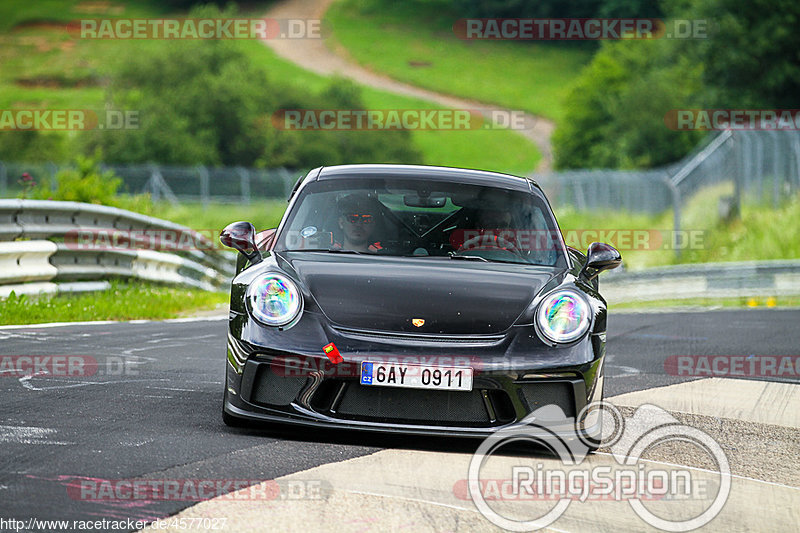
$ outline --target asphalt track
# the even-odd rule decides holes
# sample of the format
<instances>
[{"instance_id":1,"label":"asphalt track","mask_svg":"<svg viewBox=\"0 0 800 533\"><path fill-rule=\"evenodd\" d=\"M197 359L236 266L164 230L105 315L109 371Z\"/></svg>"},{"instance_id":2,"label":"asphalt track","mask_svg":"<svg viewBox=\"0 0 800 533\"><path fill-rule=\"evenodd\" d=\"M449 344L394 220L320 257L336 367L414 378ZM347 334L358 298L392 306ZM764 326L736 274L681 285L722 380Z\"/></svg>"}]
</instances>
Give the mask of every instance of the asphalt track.
<instances>
[{"instance_id":1,"label":"asphalt track","mask_svg":"<svg viewBox=\"0 0 800 533\"><path fill-rule=\"evenodd\" d=\"M32 326L0 329L0 356L78 356L98 364L91 376L14 375L0 372L0 446L0 518L69 520L122 519L152 520L170 516L196 503L192 501L120 501L67 489L83 480L272 480L322 467L321 473L343 461L355 460L361 485L370 487L371 469L392 470L409 454L414 462L455 455L465 459L478 443L438 439L412 439L278 428L228 429L220 418L226 320L206 319L183 321ZM690 391L694 379L667 374L664 361L672 355L800 355L800 310L769 310L616 314L609 320L606 396L620 398L620 404L632 407L648 399L678 416L682 422L702 428L729 450L732 472L744 480L760 480L789 491L774 497L798 500L800 483L797 472L798 425L790 410L797 408L797 378L780 378L787 383L767 384L764 380L738 379L741 394L762 397L769 402L748 410L720 415L725 397L708 378ZM281 498L268 506L272 514L303 530L295 513L309 511ZM704 410L701 405L675 403L696 396L698 388L709 392L718 405ZM425 527L453 529L452 523L432 517ZM771 518L753 509L749 518L757 517L767 530ZM403 529L396 523L381 524L379 517L366 526ZM695 459L677 454L670 461L690 465ZM580 530L581 518L575 516L565 529ZM473 511L474 525L488 525ZM779 419L770 418L772 411L778 411ZM632 531L642 525L632 521Z\"/></svg>"}]
</instances>

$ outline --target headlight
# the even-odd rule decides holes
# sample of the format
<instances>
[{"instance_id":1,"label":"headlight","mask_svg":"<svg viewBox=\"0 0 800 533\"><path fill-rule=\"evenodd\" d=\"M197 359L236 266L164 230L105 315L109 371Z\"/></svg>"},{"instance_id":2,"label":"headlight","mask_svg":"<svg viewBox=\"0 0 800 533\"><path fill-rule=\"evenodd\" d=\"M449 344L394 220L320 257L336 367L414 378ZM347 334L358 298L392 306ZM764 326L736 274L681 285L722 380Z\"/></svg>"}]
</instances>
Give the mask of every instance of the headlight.
<instances>
[{"instance_id":1,"label":"headlight","mask_svg":"<svg viewBox=\"0 0 800 533\"><path fill-rule=\"evenodd\" d=\"M255 279L248 288L246 297L253 316L259 321L270 326L283 326L292 322L300 313L302 309L302 297L295 283L285 276L275 273L269 273Z\"/></svg>"},{"instance_id":2,"label":"headlight","mask_svg":"<svg viewBox=\"0 0 800 533\"><path fill-rule=\"evenodd\" d=\"M536 313L536 323L538 332L547 340L556 343L568 343L577 339L586 333L589 326L591 309L586 299L575 292L570 290L562 290L547 295L538 306Z\"/></svg>"}]
</instances>

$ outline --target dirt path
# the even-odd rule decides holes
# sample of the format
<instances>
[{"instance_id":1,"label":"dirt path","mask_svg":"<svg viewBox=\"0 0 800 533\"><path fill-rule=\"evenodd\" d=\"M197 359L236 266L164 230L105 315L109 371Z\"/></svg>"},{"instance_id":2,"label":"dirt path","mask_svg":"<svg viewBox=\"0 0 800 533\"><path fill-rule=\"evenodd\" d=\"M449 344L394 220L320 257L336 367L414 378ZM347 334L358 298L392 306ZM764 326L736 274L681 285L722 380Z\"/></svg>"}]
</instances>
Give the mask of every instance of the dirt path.
<instances>
[{"instance_id":1,"label":"dirt path","mask_svg":"<svg viewBox=\"0 0 800 533\"><path fill-rule=\"evenodd\" d=\"M509 116L512 111L499 106L487 105L474 101L446 95L404 83L369 70L331 51L322 39L271 39L263 42L280 56L305 69L324 75L338 75L352 79L360 84L401 95L430 101L440 105L452 108L479 110L489 121L494 113ZM534 143L543 155L536 172L548 172L552 167L552 155L550 139L555 124L546 119L525 113L523 121L527 129L520 129L519 133ZM274 5L265 16L276 19L322 19L329 6L335 0L284 0ZM515 116L520 111L514 111Z\"/></svg>"}]
</instances>

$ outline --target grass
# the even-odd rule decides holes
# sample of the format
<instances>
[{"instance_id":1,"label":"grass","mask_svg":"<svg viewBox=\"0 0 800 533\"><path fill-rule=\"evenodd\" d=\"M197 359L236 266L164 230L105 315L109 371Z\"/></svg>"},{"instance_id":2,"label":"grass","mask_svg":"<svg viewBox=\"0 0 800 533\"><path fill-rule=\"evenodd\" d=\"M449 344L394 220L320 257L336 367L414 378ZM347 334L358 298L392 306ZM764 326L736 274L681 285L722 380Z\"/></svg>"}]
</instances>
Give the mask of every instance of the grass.
<instances>
[{"instance_id":1,"label":"grass","mask_svg":"<svg viewBox=\"0 0 800 533\"><path fill-rule=\"evenodd\" d=\"M60 22L64 23L84 18L138 18L156 15L165 11L157 0L141 0L122 2L87 2L83 0L37 0L33 3L29 0L4 0L0 5L0 31L7 31L21 24Z\"/></svg>"},{"instance_id":2,"label":"grass","mask_svg":"<svg viewBox=\"0 0 800 533\"><path fill-rule=\"evenodd\" d=\"M770 205L744 203L740 220L720 221L716 218L717 199L732 192L728 184L702 190L683 209L681 231L687 244L680 257L676 256L670 242L673 228L672 211L656 215L619 212L579 212L569 208L556 208L556 217L568 245L585 250L593 240L602 240L620 248L626 268L634 270L674 264L754 260L800 259L800 194L788 199L776 210ZM236 220L249 220L259 229L276 227L287 205L285 200L264 200L251 205L210 204L205 208L200 204L183 204L177 207L166 204L157 204L149 214L197 229L219 229ZM644 241L633 241L630 230L646 232L648 239ZM618 240L627 235L628 243Z\"/></svg>"},{"instance_id":3,"label":"grass","mask_svg":"<svg viewBox=\"0 0 800 533\"><path fill-rule=\"evenodd\" d=\"M271 199L260 201L249 205L209 203L205 208L202 204L183 203L176 207L166 203L161 203L154 206L151 216L168 220L190 227L196 230L215 230L217 233L230 223L241 220L252 222L258 230L276 228L288 204L285 200Z\"/></svg>"},{"instance_id":4,"label":"grass","mask_svg":"<svg viewBox=\"0 0 800 533\"><path fill-rule=\"evenodd\" d=\"M83 18L136 18L155 17L164 13L158 2L141 0L110 4L107 9L94 12L84 9L87 3L76 0L47 0L32 2L21 0L5 0L0 8L0 101L3 109L12 108L38 107L56 109L102 109L105 95L104 82L108 67L118 58L121 49L148 46L146 41L123 40L81 39L66 31L65 23Z\"/></svg>"},{"instance_id":5,"label":"grass","mask_svg":"<svg viewBox=\"0 0 800 533\"><path fill-rule=\"evenodd\" d=\"M483 169L524 175L536 168L541 156L536 146L517 133L509 130L483 130L453 131L411 130L412 142L422 153L425 164ZM267 47L259 43L247 41L241 44L253 61L264 65L273 79L280 79L297 87L319 92L328 86L332 79L305 70L277 56ZM423 100L401 96L367 87L361 87L362 97L365 107L369 109L442 109L442 107Z\"/></svg>"},{"instance_id":6,"label":"grass","mask_svg":"<svg viewBox=\"0 0 800 533\"><path fill-rule=\"evenodd\" d=\"M748 308L752 309L775 308L793 308L800 307L800 296L777 296L775 297L748 297L726 298L695 298L690 300L682 299L671 299L641 302L633 301L613 304L613 310L661 309L675 307L688 307L734 309Z\"/></svg>"},{"instance_id":7,"label":"grass","mask_svg":"<svg viewBox=\"0 0 800 533\"><path fill-rule=\"evenodd\" d=\"M163 16L166 11L155 1L130 1L111 4L118 9L110 12L86 14L78 10L79 0L34 2L8 0L0 10L0 109L29 108L104 110L107 77L114 62L131 50L140 51L155 43L141 40L95 40L74 38L58 25L29 24L36 21L63 22L88 17L122 17L139 18ZM461 166L522 174L528 173L536 167L541 157L534 145L515 132L506 130L449 131L421 131L412 131L412 141L422 154L425 163L449 166ZM262 66L272 78L302 89L319 92L329 85L330 79L304 70L278 57L259 41L237 41L255 64ZM429 103L364 87L363 96L365 107L372 109L422 109L439 108ZM249 5L243 16L253 16L265 12L268 2ZM71 135L63 132L47 132L48 135Z\"/></svg>"},{"instance_id":8,"label":"grass","mask_svg":"<svg viewBox=\"0 0 800 533\"><path fill-rule=\"evenodd\" d=\"M556 209L556 215L563 234L567 237L568 244L585 250L587 242L570 242L568 236L583 236L577 230L646 230L653 238L654 247L619 247L626 267L633 270L672 264L783 259L800 259L800 195L788 198L777 208L759 203L744 203L740 218L729 221L720 221L717 217L717 203L719 198L732 192L730 184L707 188L699 192L684 206L681 223L681 239L690 238L678 258L669 243L672 233L672 210L659 215L636 214L621 212L577 212L568 208ZM620 246L612 238L610 244Z\"/></svg>"},{"instance_id":9,"label":"grass","mask_svg":"<svg viewBox=\"0 0 800 533\"><path fill-rule=\"evenodd\" d=\"M39 296L17 295L13 294L8 298L0 301L0 325L77 321L153 319L165 319L224 306L230 300L227 292L208 292L200 290L171 287L142 282L131 283L112 281L111 287L104 291L82 294L43 295Z\"/></svg>"},{"instance_id":10,"label":"grass","mask_svg":"<svg viewBox=\"0 0 800 533\"><path fill-rule=\"evenodd\" d=\"M228 294L170 287L147 283L113 281L111 289L93 294L30 297L16 296L0 301L0 324L14 324L62 321L163 319L223 305L228 301ZM800 258L800 196L789 200L778 211L766 206L744 205L742 219L722 224L706 214L716 206L716 198L727 190L718 187L701 193L686 207L684 227L704 231L707 245L699 249L686 251L682 257L682 262ZM271 200L250 205L210 204L204 208L201 204L184 204L176 207L169 204L157 204L148 212L152 215L197 229L220 229L234 220L250 220L258 229L275 228L286 207L284 200ZM580 213L560 209L557 214L563 232L567 235L573 229L670 229L671 213L653 216L618 213ZM615 309L638 309L693 306L730 308L771 307L800 307L800 297L776 295L773 303L764 298L745 298L697 300L671 300L614 304ZM678 262L671 250L623 250L626 266L633 270Z\"/></svg>"},{"instance_id":11,"label":"grass","mask_svg":"<svg viewBox=\"0 0 800 533\"><path fill-rule=\"evenodd\" d=\"M592 49L570 44L460 40L452 30L453 23L464 16L454 11L445 11L440 3L434 4L378 1L374 0L344 0L333 4L327 14L333 35L333 46L343 49L362 65L400 80L433 90L544 116L558 122L563 116L562 98L567 87L591 57Z\"/></svg>"}]
</instances>

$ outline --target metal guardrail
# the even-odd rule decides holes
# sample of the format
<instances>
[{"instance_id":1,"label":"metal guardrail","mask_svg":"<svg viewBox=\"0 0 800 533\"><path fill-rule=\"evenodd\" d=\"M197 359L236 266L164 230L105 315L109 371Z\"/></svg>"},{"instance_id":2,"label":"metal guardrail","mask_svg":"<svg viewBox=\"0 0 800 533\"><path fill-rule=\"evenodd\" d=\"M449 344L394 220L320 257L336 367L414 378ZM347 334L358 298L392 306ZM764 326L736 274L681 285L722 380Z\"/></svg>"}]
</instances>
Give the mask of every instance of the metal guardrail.
<instances>
[{"instance_id":1,"label":"metal guardrail","mask_svg":"<svg viewBox=\"0 0 800 533\"><path fill-rule=\"evenodd\" d=\"M206 290L217 290L227 286L234 271L234 254L218 249L216 244L203 235L178 224L112 207L73 202L26 200L0 200L0 242L0 272L0 297L14 289L10 284L89 281L102 280L114 277L132 278L190 286ZM142 240L147 240L147 234L169 234L166 251L143 248ZM122 235L124 239L99 246L91 239L99 234L115 238ZM77 284L63 287L69 290L83 290L90 285ZM192 242L192 249L181 248L180 242ZM19 292L31 292L32 287L17 286ZM53 286L45 284L41 286L45 292L53 292ZM81 236L87 237L87 242L81 242Z\"/></svg>"},{"instance_id":2,"label":"metal guardrail","mask_svg":"<svg viewBox=\"0 0 800 533\"><path fill-rule=\"evenodd\" d=\"M610 272L602 276L600 283L601 292L610 304L637 301L704 299L800 295L800 260L773 260L762 261L692 264L668 266L633 272Z\"/></svg>"},{"instance_id":3,"label":"metal guardrail","mask_svg":"<svg viewBox=\"0 0 800 533\"><path fill-rule=\"evenodd\" d=\"M234 253L221 251L204 236L177 224L111 207L71 202L20 200L0 200L0 242L0 267L0 297L6 296L16 287L18 292L52 292L60 290L78 291L104 287L99 281L114 277L133 278L184 285L209 290L221 289L228 284L234 270ZM680 299L800 295L800 260L762 261L695 264L668 266L633 272L608 272L601 280L601 291L610 303ZM105 249L85 248L45 239L61 240L71 232L82 230L171 231L178 243L183 235L199 245L199 250L173 250L166 252L147 249Z\"/></svg>"}]
</instances>

